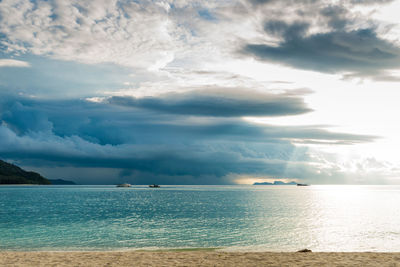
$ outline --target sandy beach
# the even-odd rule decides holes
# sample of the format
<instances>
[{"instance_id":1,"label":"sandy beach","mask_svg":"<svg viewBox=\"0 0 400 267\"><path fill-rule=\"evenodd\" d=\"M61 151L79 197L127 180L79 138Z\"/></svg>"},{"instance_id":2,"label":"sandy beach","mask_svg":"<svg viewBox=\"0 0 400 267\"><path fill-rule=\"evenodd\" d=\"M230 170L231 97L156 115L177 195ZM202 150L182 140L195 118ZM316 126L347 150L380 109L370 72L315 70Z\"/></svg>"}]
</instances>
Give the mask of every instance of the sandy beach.
<instances>
[{"instance_id":1,"label":"sandy beach","mask_svg":"<svg viewBox=\"0 0 400 267\"><path fill-rule=\"evenodd\" d=\"M400 266L400 253L374 253L370 252L356 253L333 253L319 252L315 253L279 252L231 252L209 251L131 251L127 252L0 252L0 266Z\"/></svg>"}]
</instances>

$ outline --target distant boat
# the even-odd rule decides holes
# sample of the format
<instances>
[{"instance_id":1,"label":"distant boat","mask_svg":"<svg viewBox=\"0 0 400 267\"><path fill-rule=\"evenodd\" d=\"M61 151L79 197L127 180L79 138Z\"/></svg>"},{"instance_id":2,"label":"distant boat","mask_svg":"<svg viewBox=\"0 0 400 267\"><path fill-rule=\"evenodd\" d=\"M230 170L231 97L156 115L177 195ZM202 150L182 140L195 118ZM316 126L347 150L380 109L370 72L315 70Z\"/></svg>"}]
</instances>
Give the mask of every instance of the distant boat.
<instances>
[{"instance_id":1,"label":"distant boat","mask_svg":"<svg viewBox=\"0 0 400 267\"><path fill-rule=\"evenodd\" d=\"M117 187L131 187L131 184L125 183L121 184L118 184Z\"/></svg>"},{"instance_id":2,"label":"distant boat","mask_svg":"<svg viewBox=\"0 0 400 267\"><path fill-rule=\"evenodd\" d=\"M297 186L309 186L309 184L306 184L298 183Z\"/></svg>"},{"instance_id":3,"label":"distant boat","mask_svg":"<svg viewBox=\"0 0 400 267\"><path fill-rule=\"evenodd\" d=\"M159 188L160 186L156 184L153 184L148 186L151 188Z\"/></svg>"}]
</instances>

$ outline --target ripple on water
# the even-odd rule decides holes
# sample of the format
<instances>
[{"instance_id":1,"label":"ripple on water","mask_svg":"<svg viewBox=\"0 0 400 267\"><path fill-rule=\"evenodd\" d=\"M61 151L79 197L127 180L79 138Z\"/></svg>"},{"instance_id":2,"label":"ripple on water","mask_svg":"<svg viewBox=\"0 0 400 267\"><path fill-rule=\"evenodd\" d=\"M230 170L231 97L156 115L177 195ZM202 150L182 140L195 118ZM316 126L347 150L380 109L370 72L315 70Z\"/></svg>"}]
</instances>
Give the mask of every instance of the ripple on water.
<instances>
[{"instance_id":1,"label":"ripple on water","mask_svg":"<svg viewBox=\"0 0 400 267\"><path fill-rule=\"evenodd\" d=\"M313 186L306 189L292 186L184 186L164 187L160 190L150 190L144 187L137 187L121 190L111 186L58 186L10 187L0 187L0 249L21 250L111 250L150 248L197 248L216 247L232 250L265 251L293 251L306 247L316 251L400 251L400 245L398 221L400 221L400 207L392 204L400 201L399 186Z\"/></svg>"}]
</instances>

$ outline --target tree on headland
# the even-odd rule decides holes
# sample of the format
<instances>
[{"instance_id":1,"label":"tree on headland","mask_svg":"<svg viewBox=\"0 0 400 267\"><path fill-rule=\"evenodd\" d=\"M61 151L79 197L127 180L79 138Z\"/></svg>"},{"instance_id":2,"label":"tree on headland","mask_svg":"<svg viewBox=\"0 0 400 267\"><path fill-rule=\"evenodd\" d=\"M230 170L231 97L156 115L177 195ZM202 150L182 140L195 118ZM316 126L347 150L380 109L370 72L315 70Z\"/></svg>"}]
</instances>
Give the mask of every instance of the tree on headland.
<instances>
[{"instance_id":1,"label":"tree on headland","mask_svg":"<svg viewBox=\"0 0 400 267\"><path fill-rule=\"evenodd\" d=\"M17 166L13 164L8 163L4 161L0 160L0 184L37 184L46 185L51 184L51 182L36 172L26 171Z\"/></svg>"}]
</instances>

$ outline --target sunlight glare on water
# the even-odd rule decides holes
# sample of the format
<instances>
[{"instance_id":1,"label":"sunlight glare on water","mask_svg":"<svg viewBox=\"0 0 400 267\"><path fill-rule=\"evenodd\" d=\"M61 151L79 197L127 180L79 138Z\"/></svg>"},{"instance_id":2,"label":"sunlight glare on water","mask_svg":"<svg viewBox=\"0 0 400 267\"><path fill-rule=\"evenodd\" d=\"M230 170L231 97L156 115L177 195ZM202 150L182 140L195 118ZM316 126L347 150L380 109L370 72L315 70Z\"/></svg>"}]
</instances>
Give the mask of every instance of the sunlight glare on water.
<instances>
[{"instance_id":1,"label":"sunlight glare on water","mask_svg":"<svg viewBox=\"0 0 400 267\"><path fill-rule=\"evenodd\" d=\"M0 190L0 250L117 250L151 248L214 247L230 250L255 251L294 251L307 247L315 251L400 251L400 209L397 204L400 200L400 186L313 186L307 187L285 186L163 186L157 190L141 186L129 188L117 188L113 186L2 186Z\"/></svg>"}]
</instances>

